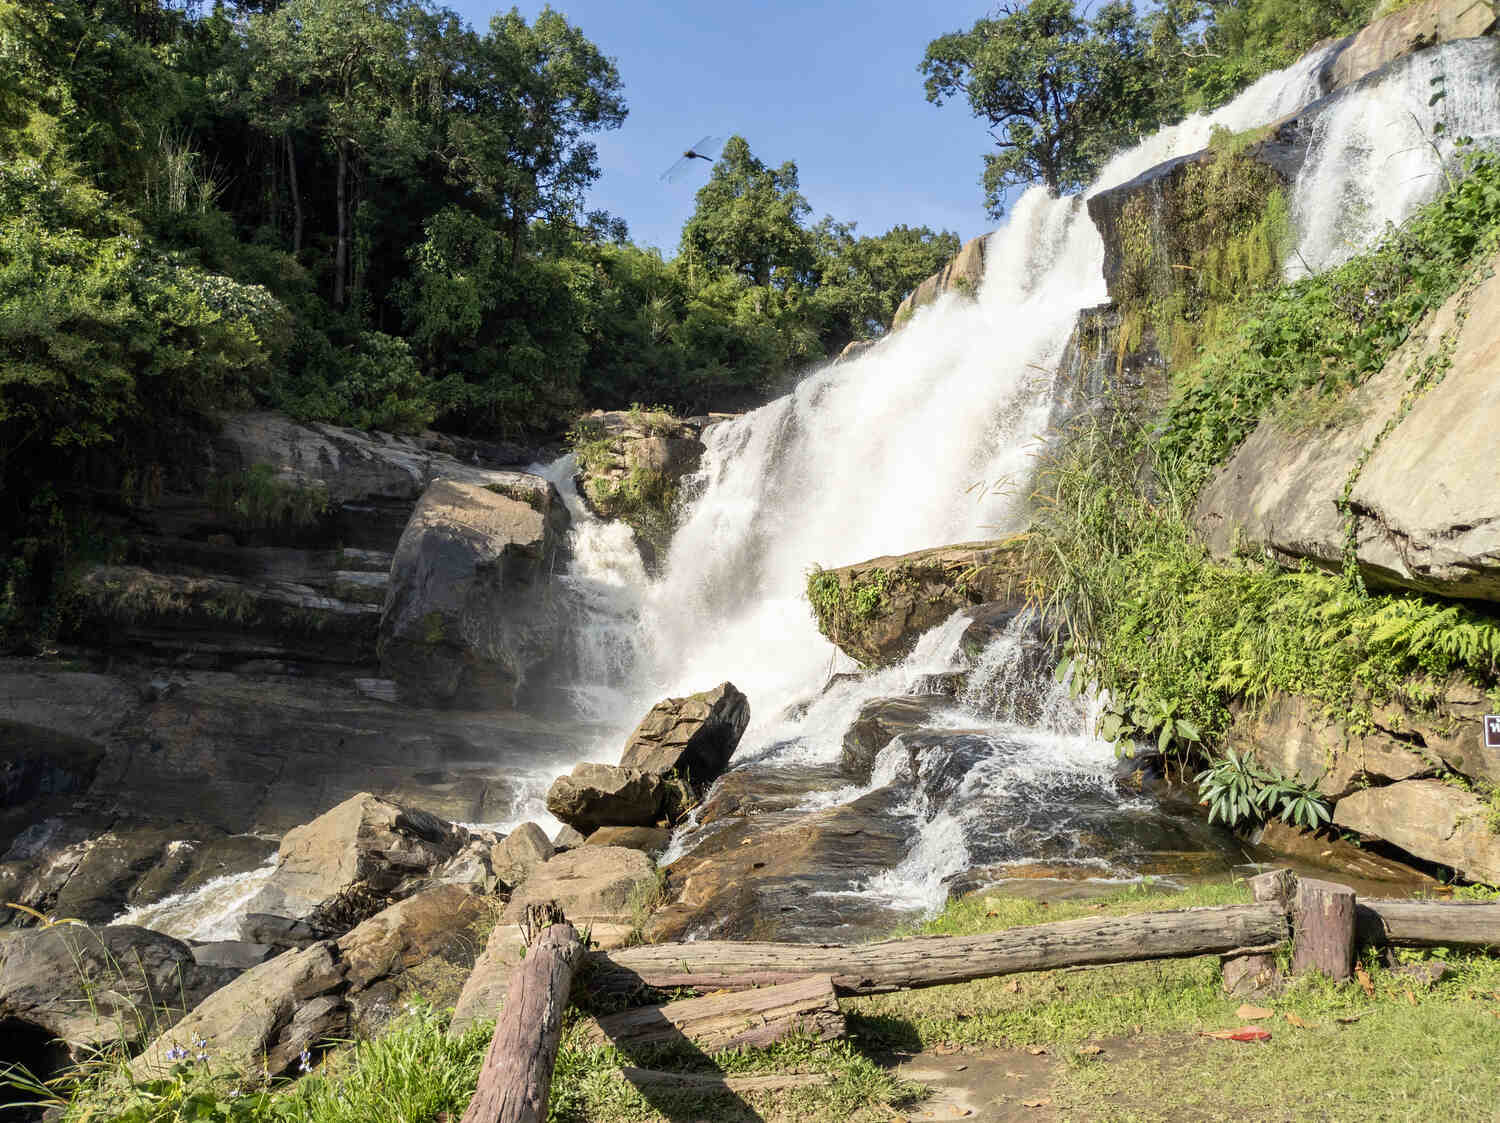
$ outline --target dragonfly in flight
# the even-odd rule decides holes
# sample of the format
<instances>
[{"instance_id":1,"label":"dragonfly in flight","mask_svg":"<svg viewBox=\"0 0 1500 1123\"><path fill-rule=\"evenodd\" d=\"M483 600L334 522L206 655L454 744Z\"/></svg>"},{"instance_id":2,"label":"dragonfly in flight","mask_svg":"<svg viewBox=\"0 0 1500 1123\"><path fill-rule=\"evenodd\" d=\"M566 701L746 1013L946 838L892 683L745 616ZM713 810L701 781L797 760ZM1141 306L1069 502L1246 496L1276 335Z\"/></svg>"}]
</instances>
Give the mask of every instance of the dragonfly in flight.
<instances>
[{"instance_id":1,"label":"dragonfly in flight","mask_svg":"<svg viewBox=\"0 0 1500 1123\"><path fill-rule=\"evenodd\" d=\"M718 149L723 145L723 138L709 135L702 138L683 152L682 156L667 169L660 177L662 181L672 183L678 181L692 165L693 160L700 159L712 164Z\"/></svg>"}]
</instances>

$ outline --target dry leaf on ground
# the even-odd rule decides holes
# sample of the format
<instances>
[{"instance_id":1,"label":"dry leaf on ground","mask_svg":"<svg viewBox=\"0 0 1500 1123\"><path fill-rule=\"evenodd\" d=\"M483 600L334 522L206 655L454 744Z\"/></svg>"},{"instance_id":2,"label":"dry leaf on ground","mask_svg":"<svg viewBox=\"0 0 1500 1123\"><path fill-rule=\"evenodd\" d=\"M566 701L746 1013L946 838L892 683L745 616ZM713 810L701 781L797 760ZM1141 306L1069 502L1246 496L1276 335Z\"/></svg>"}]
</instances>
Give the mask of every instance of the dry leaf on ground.
<instances>
[{"instance_id":1,"label":"dry leaf on ground","mask_svg":"<svg viewBox=\"0 0 1500 1123\"><path fill-rule=\"evenodd\" d=\"M1297 1028L1306 1029L1316 1028L1316 1026L1307 1023L1294 1013L1286 1012L1283 1016L1288 1023Z\"/></svg>"},{"instance_id":2,"label":"dry leaf on ground","mask_svg":"<svg viewBox=\"0 0 1500 1123\"><path fill-rule=\"evenodd\" d=\"M1200 1036L1221 1040L1227 1040L1244 1042L1267 1041L1271 1039L1271 1033L1263 1028L1254 1026L1245 1026L1230 1030L1208 1031L1201 1032Z\"/></svg>"},{"instance_id":3,"label":"dry leaf on ground","mask_svg":"<svg viewBox=\"0 0 1500 1123\"><path fill-rule=\"evenodd\" d=\"M1102 1047L1095 1045L1085 1045L1077 1048L1077 1054L1085 1056L1095 1056L1101 1054L1103 1051Z\"/></svg>"},{"instance_id":4,"label":"dry leaf on ground","mask_svg":"<svg viewBox=\"0 0 1500 1123\"><path fill-rule=\"evenodd\" d=\"M934 1047L933 1052L939 1055L951 1055L960 1051L961 1046L953 1043L946 1042L938 1044Z\"/></svg>"},{"instance_id":5,"label":"dry leaf on ground","mask_svg":"<svg viewBox=\"0 0 1500 1123\"><path fill-rule=\"evenodd\" d=\"M1273 1017L1275 1012L1268 1008L1260 1007L1247 1004L1243 1004L1236 1011L1236 1017L1245 1020L1258 1020Z\"/></svg>"},{"instance_id":6,"label":"dry leaf on ground","mask_svg":"<svg viewBox=\"0 0 1500 1123\"><path fill-rule=\"evenodd\" d=\"M1408 1004L1414 1006L1418 1004L1416 996L1411 988L1406 988L1404 992Z\"/></svg>"},{"instance_id":7,"label":"dry leaf on ground","mask_svg":"<svg viewBox=\"0 0 1500 1123\"><path fill-rule=\"evenodd\" d=\"M1012 980L1004 986L1004 990L1010 993L1014 994L1019 992L1020 986L1018 981Z\"/></svg>"},{"instance_id":8,"label":"dry leaf on ground","mask_svg":"<svg viewBox=\"0 0 1500 1123\"><path fill-rule=\"evenodd\" d=\"M1045 1055L1047 1051L1044 1047L1028 1047L1026 1051L1033 1056Z\"/></svg>"},{"instance_id":9,"label":"dry leaf on ground","mask_svg":"<svg viewBox=\"0 0 1500 1123\"><path fill-rule=\"evenodd\" d=\"M1051 1101L1050 1097L1022 1101L1023 1106L1030 1108L1036 1108L1049 1105Z\"/></svg>"},{"instance_id":10,"label":"dry leaf on ground","mask_svg":"<svg viewBox=\"0 0 1500 1123\"><path fill-rule=\"evenodd\" d=\"M1374 997L1375 992L1372 980L1363 965L1356 964L1355 969L1355 974L1359 984L1368 997Z\"/></svg>"}]
</instances>

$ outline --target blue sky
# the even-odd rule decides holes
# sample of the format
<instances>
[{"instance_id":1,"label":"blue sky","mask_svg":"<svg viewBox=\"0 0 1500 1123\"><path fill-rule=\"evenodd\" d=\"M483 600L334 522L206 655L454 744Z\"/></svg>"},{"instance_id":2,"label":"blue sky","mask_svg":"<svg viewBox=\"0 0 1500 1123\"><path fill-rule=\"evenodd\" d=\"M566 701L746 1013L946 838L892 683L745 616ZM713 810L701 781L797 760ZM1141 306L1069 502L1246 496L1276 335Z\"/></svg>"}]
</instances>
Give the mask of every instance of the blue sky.
<instances>
[{"instance_id":1,"label":"blue sky","mask_svg":"<svg viewBox=\"0 0 1500 1123\"><path fill-rule=\"evenodd\" d=\"M596 137L603 174L589 202L628 220L633 240L674 254L682 224L693 210L695 191L707 178L707 163L672 185L657 178L691 144L704 134L743 135L759 158L772 165L794 160L815 220L825 214L857 223L860 234L876 234L898 223L952 229L965 239L994 228L982 206L981 157L992 142L962 103L936 108L925 100L917 66L930 39L969 26L988 11L988 2L934 5L892 0L811 4L772 0L737 4L699 0L563 0L553 4L618 64L630 113L622 129ZM448 0L470 23L483 28L492 14L510 7L485 0ZM529 21L543 5L529 2L517 6Z\"/></svg>"}]
</instances>

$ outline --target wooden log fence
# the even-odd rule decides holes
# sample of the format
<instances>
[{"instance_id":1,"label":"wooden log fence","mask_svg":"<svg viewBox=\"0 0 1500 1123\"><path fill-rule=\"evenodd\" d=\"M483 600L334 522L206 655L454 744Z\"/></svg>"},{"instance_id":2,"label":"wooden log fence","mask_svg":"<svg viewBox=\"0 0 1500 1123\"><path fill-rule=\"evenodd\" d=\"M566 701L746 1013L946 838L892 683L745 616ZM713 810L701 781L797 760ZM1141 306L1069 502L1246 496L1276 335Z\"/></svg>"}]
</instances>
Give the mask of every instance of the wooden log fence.
<instances>
[{"instance_id":1,"label":"wooden log fence","mask_svg":"<svg viewBox=\"0 0 1500 1123\"><path fill-rule=\"evenodd\" d=\"M1281 870L1251 880L1256 903L1056 922L967 937L931 936L860 945L816 945L756 942L699 941L596 952L588 957L590 991L607 994L678 988L725 992L597 1018L589 1036L626 1045L687 1039L710 1051L746 1044L768 1044L798 1030L826 1039L843 1033L836 994L868 994L949 984L1021 972L1215 954L1223 958L1226 988L1264 985L1275 972L1276 951L1291 940L1293 971L1318 970L1337 980L1350 977L1356 944L1409 947L1438 946L1500 950L1500 903L1358 900L1349 888ZM539 930L512 976L508 997L463 1123L540 1123L545 1117L562 1020L576 969L586 960L578 936L555 909L530 919ZM747 1081L629 1069L625 1075L644 1084L751 1090ZM791 1086L782 1078L759 1078L766 1088ZM822 1077L801 1075L794 1083L817 1083Z\"/></svg>"}]
</instances>

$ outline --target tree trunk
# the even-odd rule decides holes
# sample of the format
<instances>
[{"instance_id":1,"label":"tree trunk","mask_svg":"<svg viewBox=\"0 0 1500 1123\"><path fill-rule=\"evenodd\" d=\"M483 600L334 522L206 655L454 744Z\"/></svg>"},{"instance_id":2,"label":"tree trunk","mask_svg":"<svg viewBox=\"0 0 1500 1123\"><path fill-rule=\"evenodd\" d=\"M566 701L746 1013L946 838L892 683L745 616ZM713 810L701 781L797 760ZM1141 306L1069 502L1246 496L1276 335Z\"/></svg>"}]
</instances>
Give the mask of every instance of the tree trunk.
<instances>
[{"instance_id":1,"label":"tree trunk","mask_svg":"<svg viewBox=\"0 0 1500 1123\"><path fill-rule=\"evenodd\" d=\"M986 977L1064 967L1215 954L1282 943L1291 936L1285 910L1271 903L1148 913L1122 918L1085 918L968 937L926 937L852 946L705 941L657 945L595 953L591 988L626 993L644 986L657 988L734 989L787 983L811 974L830 974L839 993L864 994L946 984Z\"/></svg>"},{"instance_id":2,"label":"tree trunk","mask_svg":"<svg viewBox=\"0 0 1500 1123\"><path fill-rule=\"evenodd\" d=\"M461 1123L541 1123L547 1116L550 1085L556 1061L564 1010L567 1005L573 976L583 957L584 947L571 924L559 922L544 928L512 975L506 1000L479 1077L477 1088Z\"/></svg>"},{"instance_id":3,"label":"tree trunk","mask_svg":"<svg viewBox=\"0 0 1500 1123\"><path fill-rule=\"evenodd\" d=\"M1356 922L1359 942L1363 944L1416 947L1448 946L1466 948L1500 948L1500 903L1468 902L1439 902L1428 900L1410 900L1360 899L1356 905Z\"/></svg>"},{"instance_id":4,"label":"tree trunk","mask_svg":"<svg viewBox=\"0 0 1500 1123\"><path fill-rule=\"evenodd\" d=\"M628 1053L632 1046L668 1044L686 1039L707 1053L744 1046L766 1046L799 1031L822 1041L844 1036L845 1024L829 975L818 975L792 983L684 1000L663 1005L633 1009L598 1019L587 1031L592 1040L601 1043L609 1041Z\"/></svg>"},{"instance_id":5,"label":"tree trunk","mask_svg":"<svg viewBox=\"0 0 1500 1123\"><path fill-rule=\"evenodd\" d=\"M1298 880L1296 895L1293 902L1293 921L1294 939L1292 969L1294 974L1301 974L1309 970L1320 970L1336 983L1349 979L1353 972L1355 925L1355 893L1349 887L1321 880L1303 878Z\"/></svg>"},{"instance_id":6,"label":"tree trunk","mask_svg":"<svg viewBox=\"0 0 1500 1123\"><path fill-rule=\"evenodd\" d=\"M293 212L293 230L292 245L294 257L301 253L304 229L304 220L295 152L290 132L285 135L285 142L289 179L289 191Z\"/></svg>"},{"instance_id":7,"label":"tree trunk","mask_svg":"<svg viewBox=\"0 0 1500 1123\"><path fill-rule=\"evenodd\" d=\"M348 160L348 140L340 138L337 143L338 160L336 178L337 234L336 242L334 304L341 309L345 305L349 250L349 219L347 195Z\"/></svg>"}]
</instances>

